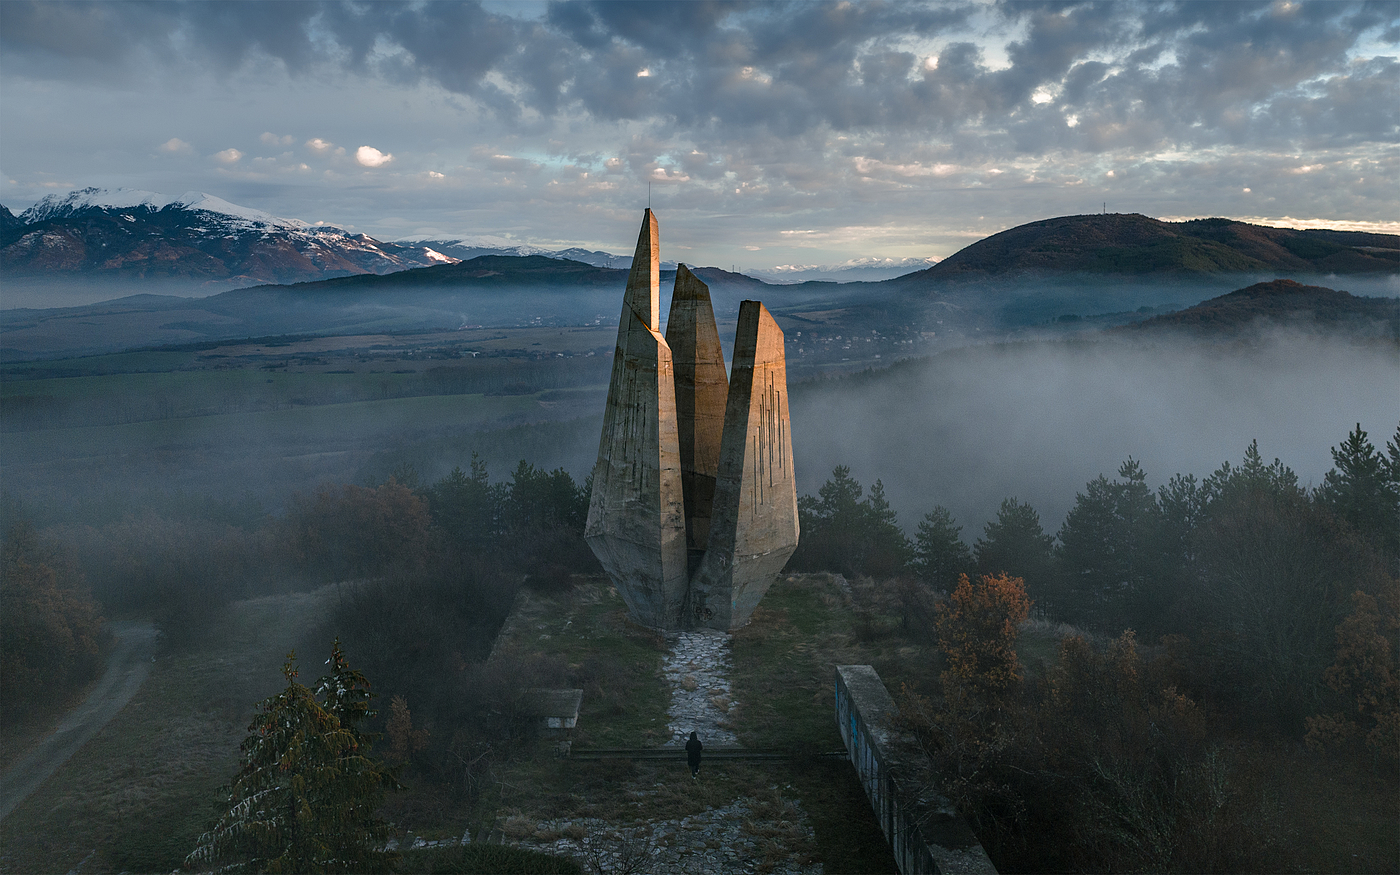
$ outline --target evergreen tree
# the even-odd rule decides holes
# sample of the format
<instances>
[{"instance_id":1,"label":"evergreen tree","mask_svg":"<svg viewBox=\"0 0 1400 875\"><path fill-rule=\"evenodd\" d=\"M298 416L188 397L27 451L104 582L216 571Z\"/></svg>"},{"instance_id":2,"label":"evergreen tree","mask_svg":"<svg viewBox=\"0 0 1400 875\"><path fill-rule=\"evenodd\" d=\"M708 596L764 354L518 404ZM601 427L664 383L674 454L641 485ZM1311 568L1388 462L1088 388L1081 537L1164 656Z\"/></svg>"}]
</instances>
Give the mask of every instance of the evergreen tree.
<instances>
[{"instance_id":1,"label":"evergreen tree","mask_svg":"<svg viewBox=\"0 0 1400 875\"><path fill-rule=\"evenodd\" d=\"M1335 467L1325 475L1316 497L1319 502L1385 555L1393 556L1400 547L1400 483L1393 479L1391 460L1376 450L1359 424L1341 445L1331 449Z\"/></svg>"},{"instance_id":2,"label":"evergreen tree","mask_svg":"<svg viewBox=\"0 0 1400 875\"><path fill-rule=\"evenodd\" d=\"M448 542L472 550L480 549L490 543L498 534L500 512L498 495L489 482L486 463L473 452L468 473L457 467L427 490L426 496L433 519L448 538Z\"/></svg>"},{"instance_id":3,"label":"evergreen tree","mask_svg":"<svg viewBox=\"0 0 1400 875\"><path fill-rule=\"evenodd\" d=\"M883 483L877 479L862 507L865 518L865 525L862 570L867 574L877 577L887 577L903 573L911 558L912 551L908 540L898 523L896 514L885 497Z\"/></svg>"},{"instance_id":4,"label":"evergreen tree","mask_svg":"<svg viewBox=\"0 0 1400 875\"><path fill-rule=\"evenodd\" d=\"M1224 506L1244 494L1302 497L1306 492L1299 486L1296 474L1276 457L1271 465L1264 464L1257 445L1257 440L1253 440L1247 449L1242 464L1235 468L1227 461L1201 484L1201 501L1208 514L1211 506Z\"/></svg>"},{"instance_id":5,"label":"evergreen tree","mask_svg":"<svg viewBox=\"0 0 1400 875\"><path fill-rule=\"evenodd\" d=\"M333 646L329 673L318 681L314 692L298 681L292 653L282 669L288 687L261 703L242 747L242 764L229 790L228 809L186 860L187 867L216 865L234 871L290 873L389 872L398 856L383 849L391 828L374 815L389 790L400 789L392 771L369 756L369 747L375 736L362 732L359 725L371 716L369 683L346 663L338 639Z\"/></svg>"},{"instance_id":6,"label":"evergreen tree","mask_svg":"<svg viewBox=\"0 0 1400 875\"><path fill-rule=\"evenodd\" d=\"M909 543L885 497L882 482L877 480L868 498L862 499L863 487L852 477L848 466L836 466L830 479L819 489L817 498L806 494L798 502L802 537L790 563L793 568L836 571L847 575L860 574L887 576L902 572L910 556Z\"/></svg>"},{"instance_id":7,"label":"evergreen tree","mask_svg":"<svg viewBox=\"0 0 1400 875\"><path fill-rule=\"evenodd\" d=\"M995 575L1003 573L1022 578L1028 591L1035 595L1038 601L1045 600L1046 590L1053 586L1053 538L1044 533L1037 513L1031 506L1011 497L1002 502L995 519L986 524L983 537L976 541L973 549L978 571L985 575Z\"/></svg>"},{"instance_id":8,"label":"evergreen tree","mask_svg":"<svg viewBox=\"0 0 1400 875\"><path fill-rule=\"evenodd\" d=\"M577 487L571 476L562 468L547 472L521 460L504 490L503 514L507 527L518 532L531 529L561 527L576 529L581 533L587 516L589 496Z\"/></svg>"},{"instance_id":9,"label":"evergreen tree","mask_svg":"<svg viewBox=\"0 0 1400 875\"><path fill-rule=\"evenodd\" d=\"M920 574L940 589L950 591L957 583L960 576L969 572L973 566L972 553L960 537L962 527L957 525L948 509L940 505L924 516L918 524L914 550L914 566Z\"/></svg>"},{"instance_id":10,"label":"evergreen tree","mask_svg":"<svg viewBox=\"0 0 1400 875\"><path fill-rule=\"evenodd\" d=\"M1070 601L1077 616L1115 631L1140 619L1129 607L1150 594L1159 595L1150 585L1161 565L1158 554L1160 514L1154 494L1146 485L1145 474L1131 457L1118 470L1119 479L1112 482L1102 475L1087 484L1085 492L1079 494L1059 533L1059 559Z\"/></svg>"},{"instance_id":11,"label":"evergreen tree","mask_svg":"<svg viewBox=\"0 0 1400 875\"><path fill-rule=\"evenodd\" d=\"M1165 572L1179 577L1194 560L1193 540L1204 509L1204 494L1194 475L1177 474L1159 488L1157 498L1161 523L1160 536Z\"/></svg>"},{"instance_id":12,"label":"evergreen tree","mask_svg":"<svg viewBox=\"0 0 1400 875\"><path fill-rule=\"evenodd\" d=\"M1203 482L1201 518L1191 542L1194 553L1186 629L1208 630L1205 663L1218 667L1219 675L1210 680L1215 698L1248 710L1256 718L1273 717L1281 725L1296 726L1319 706L1323 673L1334 652L1335 628L1346 612L1345 595L1356 589L1371 590L1377 565L1357 550L1356 540L1330 512L1309 498L1294 473L1277 460L1265 466L1253 442L1239 468L1225 463Z\"/></svg>"}]
</instances>

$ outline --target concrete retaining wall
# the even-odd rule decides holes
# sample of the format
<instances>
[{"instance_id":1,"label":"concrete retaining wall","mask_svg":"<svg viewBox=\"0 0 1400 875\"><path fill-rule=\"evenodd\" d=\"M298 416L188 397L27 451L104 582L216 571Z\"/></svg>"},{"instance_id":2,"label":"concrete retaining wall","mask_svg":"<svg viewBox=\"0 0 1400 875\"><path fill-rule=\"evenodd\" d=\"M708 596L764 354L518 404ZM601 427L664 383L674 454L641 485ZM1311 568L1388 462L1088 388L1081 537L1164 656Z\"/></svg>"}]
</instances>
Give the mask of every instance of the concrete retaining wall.
<instances>
[{"instance_id":1,"label":"concrete retaining wall","mask_svg":"<svg viewBox=\"0 0 1400 875\"><path fill-rule=\"evenodd\" d=\"M836 719L849 756L903 875L931 875L935 873L973 873L993 875L997 872L976 837L948 801L920 779L927 771L919 767L920 753L910 737L896 726L898 709L873 667L868 665L837 666L835 676Z\"/></svg>"}]
</instances>

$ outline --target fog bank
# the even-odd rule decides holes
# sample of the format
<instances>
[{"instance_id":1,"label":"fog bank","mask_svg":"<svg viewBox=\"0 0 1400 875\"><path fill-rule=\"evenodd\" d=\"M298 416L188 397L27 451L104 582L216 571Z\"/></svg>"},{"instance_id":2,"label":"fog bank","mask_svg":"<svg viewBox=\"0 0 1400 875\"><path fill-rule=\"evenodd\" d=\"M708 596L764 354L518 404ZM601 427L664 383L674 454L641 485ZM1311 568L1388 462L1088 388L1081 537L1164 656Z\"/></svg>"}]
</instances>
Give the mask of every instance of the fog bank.
<instances>
[{"instance_id":1,"label":"fog bank","mask_svg":"<svg viewBox=\"0 0 1400 875\"><path fill-rule=\"evenodd\" d=\"M1253 438L1268 461L1278 456L1305 484L1317 485L1332 466L1330 452L1359 421L1379 449L1393 435L1400 418L1400 350L1394 344L1364 346L1304 335L1274 333L1247 343L1211 345L1190 342L1105 340L1096 342L1011 344L964 349L844 380L795 386L792 396L793 435L799 493L815 493L836 465L845 463L866 486L880 478L904 528L912 535L919 517L939 503L951 509L970 545L1005 497L1014 496L1035 506L1047 531L1053 534L1087 481L1102 473L1112 476L1128 455L1140 461L1153 488L1178 472L1206 476L1227 459L1236 465Z\"/></svg>"}]
</instances>

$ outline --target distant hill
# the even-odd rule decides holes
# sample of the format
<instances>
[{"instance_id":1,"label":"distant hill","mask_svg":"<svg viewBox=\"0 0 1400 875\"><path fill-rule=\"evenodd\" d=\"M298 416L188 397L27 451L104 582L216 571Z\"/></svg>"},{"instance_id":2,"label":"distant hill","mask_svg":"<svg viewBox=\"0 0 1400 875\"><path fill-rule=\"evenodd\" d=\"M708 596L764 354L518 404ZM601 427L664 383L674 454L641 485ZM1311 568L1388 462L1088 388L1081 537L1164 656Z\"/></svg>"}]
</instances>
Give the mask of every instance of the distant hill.
<instances>
[{"instance_id":1,"label":"distant hill","mask_svg":"<svg viewBox=\"0 0 1400 875\"><path fill-rule=\"evenodd\" d=\"M597 267L580 262L552 258L544 255L513 256L503 255L483 255L459 263L420 268L382 275L364 274L282 285L264 285L225 293L218 297L232 299L255 293L277 292L305 296L375 295L400 291L469 287L502 289L523 286L555 286L571 288L625 284L627 271Z\"/></svg>"},{"instance_id":2,"label":"distant hill","mask_svg":"<svg viewBox=\"0 0 1400 875\"><path fill-rule=\"evenodd\" d=\"M555 250L550 250L526 244L517 244L507 239L493 236L482 236L472 238L452 240L426 239L397 241L402 245L424 247L464 261L487 255L512 256L528 256L539 255L551 258L572 260L599 267L630 270L632 255L617 255L599 250L589 250L578 247ZM662 260L661 265L662 269L676 270L676 263Z\"/></svg>"},{"instance_id":3,"label":"distant hill","mask_svg":"<svg viewBox=\"0 0 1400 875\"><path fill-rule=\"evenodd\" d=\"M225 293L219 297L231 300L253 294L294 294L300 296L357 296L401 292L458 289L505 290L516 288L551 289L563 292L602 288L618 292L619 299L628 274L626 269L601 267L552 255L482 255L460 263L421 268L383 275L359 275L277 286L261 286ZM708 283L728 288L762 289L769 286L762 281L745 275L710 267L693 269L697 276ZM660 271L663 287L673 283L676 270Z\"/></svg>"},{"instance_id":4,"label":"distant hill","mask_svg":"<svg viewBox=\"0 0 1400 875\"><path fill-rule=\"evenodd\" d=\"M1174 223L1135 214L1096 214L1053 218L1017 226L972 244L931 267L888 282L907 287L918 287L940 281L1009 279L1025 275L1073 273L1167 278L1209 274L1262 272L1292 274L1347 275L1400 273L1400 235L1308 229L1301 230L1260 226L1226 219L1205 219Z\"/></svg>"},{"instance_id":5,"label":"distant hill","mask_svg":"<svg viewBox=\"0 0 1400 875\"><path fill-rule=\"evenodd\" d=\"M1286 278L1252 285L1206 301L1181 311L1153 317L1123 328L1132 331L1186 331L1199 334L1234 334L1262 322L1273 324L1390 333L1400 330L1400 299L1360 297L1325 287L1304 285Z\"/></svg>"},{"instance_id":6,"label":"distant hill","mask_svg":"<svg viewBox=\"0 0 1400 875\"><path fill-rule=\"evenodd\" d=\"M0 329L0 361L16 361L62 354L89 354L143 346L281 334L415 331L486 326L574 326L616 323L628 272L540 255L519 257L491 255L460 263L380 275L366 274L298 284L254 286L200 298L145 294L67 308L7 308ZM714 268L696 268L695 273L711 285L716 308L722 319L736 311L741 298L803 300L813 296L798 286L769 286L756 279ZM675 271L661 271L662 288L670 291Z\"/></svg>"}]
</instances>

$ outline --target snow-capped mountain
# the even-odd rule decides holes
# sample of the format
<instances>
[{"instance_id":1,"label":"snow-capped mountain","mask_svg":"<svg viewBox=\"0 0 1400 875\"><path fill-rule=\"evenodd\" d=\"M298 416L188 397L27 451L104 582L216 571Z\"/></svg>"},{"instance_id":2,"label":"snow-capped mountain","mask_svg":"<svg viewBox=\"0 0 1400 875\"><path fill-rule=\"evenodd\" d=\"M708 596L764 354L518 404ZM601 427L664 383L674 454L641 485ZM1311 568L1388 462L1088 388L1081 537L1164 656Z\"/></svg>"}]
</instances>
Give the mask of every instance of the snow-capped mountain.
<instances>
[{"instance_id":1,"label":"snow-capped mountain","mask_svg":"<svg viewBox=\"0 0 1400 875\"><path fill-rule=\"evenodd\" d=\"M279 283L309 281L362 273L384 274L415 267L457 262L458 258L424 247L387 243L339 228L280 217L201 192L188 192L176 198L143 190L86 188L63 195L49 195L11 221L0 223L0 267L10 276L81 276L99 278L186 280L216 289L270 282Z\"/></svg>"}]
</instances>

